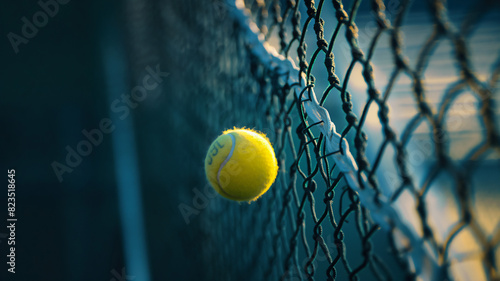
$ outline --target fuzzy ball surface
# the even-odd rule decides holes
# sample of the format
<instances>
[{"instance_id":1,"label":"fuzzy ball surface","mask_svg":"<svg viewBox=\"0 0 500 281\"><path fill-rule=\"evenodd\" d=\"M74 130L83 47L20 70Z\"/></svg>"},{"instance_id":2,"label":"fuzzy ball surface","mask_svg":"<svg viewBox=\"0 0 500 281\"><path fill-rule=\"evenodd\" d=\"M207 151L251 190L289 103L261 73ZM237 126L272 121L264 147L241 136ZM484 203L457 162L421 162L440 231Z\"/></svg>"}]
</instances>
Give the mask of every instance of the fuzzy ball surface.
<instances>
[{"instance_id":1,"label":"fuzzy ball surface","mask_svg":"<svg viewBox=\"0 0 500 281\"><path fill-rule=\"evenodd\" d=\"M253 130L241 128L234 128L223 132L211 145L207 153L205 161L205 170L207 178L214 189L221 195L226 198L237 201L253 201L257 199L267 191L275 180L278 172L278 167L275 154L270 142L264 134Z\"/></svg>"}]
</instances>

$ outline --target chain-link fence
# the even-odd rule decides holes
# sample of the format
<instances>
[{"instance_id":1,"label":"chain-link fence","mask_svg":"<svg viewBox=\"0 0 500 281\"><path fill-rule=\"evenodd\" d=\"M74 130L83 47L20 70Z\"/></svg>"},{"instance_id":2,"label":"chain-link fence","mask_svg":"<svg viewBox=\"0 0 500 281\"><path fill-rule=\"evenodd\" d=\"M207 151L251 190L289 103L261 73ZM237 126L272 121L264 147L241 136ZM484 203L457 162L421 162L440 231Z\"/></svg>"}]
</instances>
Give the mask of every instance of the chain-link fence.
<instances>
[{"instance_id":1,"label":"chain-link fence","mask_svg":"<svg viewBox=\"0 0 500 281\"><path fill-rule=\"evenodd\" d=\"M274 146L280 169L276 182L262 198L250 204L240 204L222 199L207 185L190 193L179 207L186 222L199 215L203 245L201 252L209 280L397 280L422 278L426 280L498 280L500 249L498 172L500 167L498 80L500 75L498 5L495 1L480 1L472 4L459 2L365 1L265 1L184 3L184 12L206 10L205 16L196 17L182 30L194 30L185 50L193 54L192 62L186 66L196 84L189 87L203 102L184 99L194 93L179 94L173 110L207 129L200 147L202 152L223 129L239 126L251 127L267 134Z\"/></svg>"}]
</instances>

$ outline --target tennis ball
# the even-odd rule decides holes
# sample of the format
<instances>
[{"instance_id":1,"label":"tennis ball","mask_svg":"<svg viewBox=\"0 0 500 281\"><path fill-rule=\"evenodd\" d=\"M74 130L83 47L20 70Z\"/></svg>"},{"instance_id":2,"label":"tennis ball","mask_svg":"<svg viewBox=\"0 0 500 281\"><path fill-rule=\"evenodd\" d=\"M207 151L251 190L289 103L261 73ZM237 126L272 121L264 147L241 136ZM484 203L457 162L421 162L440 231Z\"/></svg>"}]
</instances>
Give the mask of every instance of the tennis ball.
<instances>
[{"instance_id":1,"label":"tennis ball","mask_svg":"<svg viewBox=\"0 0 500 281\"><path fill-rule=\"evenodd\" d=\"M270 187L276 178L278 171L278 166L274 151L267 137L263 134L253 130L242 128L236 128L224 131L211 145L207 153L205 161L205 170L207 178L214 189L221 195L226 198L237 201L254 201L266 192Z\"/></svg>"}]
</instances>

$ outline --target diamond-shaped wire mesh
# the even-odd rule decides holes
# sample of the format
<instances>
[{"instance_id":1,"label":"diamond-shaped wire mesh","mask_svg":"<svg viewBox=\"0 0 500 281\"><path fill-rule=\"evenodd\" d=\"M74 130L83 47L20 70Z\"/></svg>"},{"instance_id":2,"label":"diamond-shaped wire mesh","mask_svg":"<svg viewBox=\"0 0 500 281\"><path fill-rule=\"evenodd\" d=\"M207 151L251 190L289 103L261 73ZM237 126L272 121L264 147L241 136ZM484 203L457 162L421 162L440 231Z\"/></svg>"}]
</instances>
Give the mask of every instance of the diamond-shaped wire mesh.
<instances>
[{"instance_id":1,"label":"diamond-shaped wire mesh","mask_svg":"<svg viewBox=\"0 0 500 281\"><path fill-rule=\"evenodd\" d=\"M190 39L199 48L193 60L199 62L187 66L200 85L196 89L205 102L191 104L199 114L198 119L214 139L223 129L239 126L251 127L266 133L275 148L280 168L276 182L267 194L252 204L230 202L216 197L201 215L206 247L201 250L210 277L219 280L396 280L422 278L426 280L497 280L499 276L500 240L498 175L500 160L498 81L500 76L498 8L496 1L479 1L460 9L440 1L419 2L405 1L351 1L344 5L341 1L255 1L197 3L196 10L205 10L207 15L193 20L193 28L204 34ZM297 64L296 70L284 65ZM278 51L270 55L271 45Z\"/></svg>"}]
</instances>

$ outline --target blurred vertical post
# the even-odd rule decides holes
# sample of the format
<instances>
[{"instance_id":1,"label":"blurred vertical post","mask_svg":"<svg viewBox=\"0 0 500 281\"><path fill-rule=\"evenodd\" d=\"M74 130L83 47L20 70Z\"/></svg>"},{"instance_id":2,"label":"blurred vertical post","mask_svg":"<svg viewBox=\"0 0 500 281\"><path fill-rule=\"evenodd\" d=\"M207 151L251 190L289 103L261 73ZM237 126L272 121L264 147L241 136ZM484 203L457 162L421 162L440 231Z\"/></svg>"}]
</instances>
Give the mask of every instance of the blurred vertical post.
<instances>
[{"instance_id":1,"label":"blurred vertical post","mask_svg":"<svg viewBox=\"0 0 500 281\"><path fill-rule=\"evenodd\" d=\"M123 280L137 280L146 281L150 280L148 257L146 243L141 190L136 148L134 137L134 128L131 116L126 117L110 112L110 118L115 128L112 133L112 142L120 212L126 269L120 273ZM111 111L111 104L129 91L125 50L119 39L117 29L113 24L109 23L103 34L102 47L102 52L105 76L107 83L107 89L109 105Z\"/></svg>"}]
</instances>

